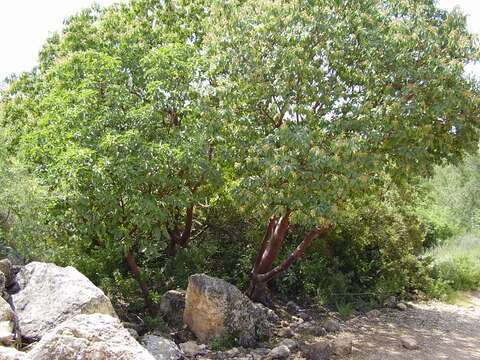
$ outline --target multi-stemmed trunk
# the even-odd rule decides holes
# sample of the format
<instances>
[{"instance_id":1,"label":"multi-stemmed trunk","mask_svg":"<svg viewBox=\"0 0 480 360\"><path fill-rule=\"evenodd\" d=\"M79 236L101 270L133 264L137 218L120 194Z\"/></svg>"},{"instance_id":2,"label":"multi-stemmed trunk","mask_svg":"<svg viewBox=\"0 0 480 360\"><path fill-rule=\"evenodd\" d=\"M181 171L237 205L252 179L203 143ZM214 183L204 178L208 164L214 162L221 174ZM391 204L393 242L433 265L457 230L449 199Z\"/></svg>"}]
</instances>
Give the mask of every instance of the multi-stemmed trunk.
<instances>
[{"instance_id":1,"label":"multi-stemmed trunk","mask_svg":"<svg viewBox=\"0 0 480 360\"><path fill-rule=\"evenodd\" d=\"M268 282L273 278L287 269L302 256L305 250L311 245L315 238L321 234L326 232L334 227L334 225L316 228L308 233L304 240L300 243L292 254L280 265L273 267L273 264L278 257L288 229L290 224L289 220L291 212L287 210L286 214L280 217L271 217L260 248L257 254L256 260L250 276L250 284L245 294L252 300L261 302L265 304L269 304L268 287Z\"/></svg>"},{"instance_id":2,"label":"multi-stemmed trunk","mask_svg":"<svg viewBox=\"0 0 480 360\"><path fill-rule=\"evenodd\" d=\"M146 304L149 315L153 317L157 316L157 309L152 300L150 294L148 287L142 278L141 271L136 262L132 252L128 252L126 259L127 265L129 266L130 270L139 284L143 296Z\"/></svg>"},{"instance_id":3,"label":"multi-stemmed trunk","mask_svg":"<svg viewBox=\"0 0 480 360\"><path fill-rule=\"evenodd\" d=\"M183 233L176 229L172 229L168 230L170 238L167 248L167 257L174 257L177 252L177 246L180 246L184 248L188 247L191 234L193 219L193 206L189 206L186 211L185 222ZM158 310L151 297L149 289L142 276L140 267L138 265L135 259L133 251L129 251L125 259L128 266L138 283L145 301L149 315L153 317L157 315Z\"/></svg>"}]
</instances>

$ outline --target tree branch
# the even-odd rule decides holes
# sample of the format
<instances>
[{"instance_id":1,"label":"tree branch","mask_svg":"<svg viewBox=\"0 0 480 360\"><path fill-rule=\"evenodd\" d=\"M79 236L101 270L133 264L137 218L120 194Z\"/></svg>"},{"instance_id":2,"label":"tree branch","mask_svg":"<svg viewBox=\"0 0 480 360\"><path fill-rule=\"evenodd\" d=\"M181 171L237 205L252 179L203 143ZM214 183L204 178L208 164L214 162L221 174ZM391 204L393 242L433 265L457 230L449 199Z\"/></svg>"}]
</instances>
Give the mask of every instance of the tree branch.
<instances>
[{"instance_id":1,"label":"tree branch","mask_svg":"<svg viewBox=\"0 0 480 360\"><path fill-rule=\"evenodd\" d=\"M267 282L280 273L286 270L296 261L302 256L304 252L312 243L315 238L321 234L326 232L334 228L333 224L326 227L320 227L315 229L311 231L303 241L298 245L296 249L282 264L278 266L266 273L258 275L258 281L263 282Z\"/></svg>"}]
</instances>

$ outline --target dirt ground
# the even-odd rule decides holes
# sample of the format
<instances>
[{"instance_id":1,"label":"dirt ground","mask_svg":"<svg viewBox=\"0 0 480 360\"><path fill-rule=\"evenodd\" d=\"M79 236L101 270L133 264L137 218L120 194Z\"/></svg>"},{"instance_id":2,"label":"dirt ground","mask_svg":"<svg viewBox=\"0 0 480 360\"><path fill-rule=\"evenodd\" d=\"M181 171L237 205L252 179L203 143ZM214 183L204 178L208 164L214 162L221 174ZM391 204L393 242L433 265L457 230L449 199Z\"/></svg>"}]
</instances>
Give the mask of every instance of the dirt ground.
<instances>
[{"instance_id":1,"label":"dirt ground","mask_svg":"<svg viewBox=\"0 0 480 360\"><path fill-rule=\"evenodd\" d=\"M476 291L470 294L464 294L457 300L455 305L436 302L410 304L406 312L393 309L382 309L380 314L371 318L361 317L352 319L347 322L347 331L351 331L354 339L352 355L339 358L343 360L439 360L443 359L456 360L480 360L480 292ZM415 339L418 344L419 348L415 350L408 350L401 345L401 336L407 336Z\"/></svg>"}]
</instances>

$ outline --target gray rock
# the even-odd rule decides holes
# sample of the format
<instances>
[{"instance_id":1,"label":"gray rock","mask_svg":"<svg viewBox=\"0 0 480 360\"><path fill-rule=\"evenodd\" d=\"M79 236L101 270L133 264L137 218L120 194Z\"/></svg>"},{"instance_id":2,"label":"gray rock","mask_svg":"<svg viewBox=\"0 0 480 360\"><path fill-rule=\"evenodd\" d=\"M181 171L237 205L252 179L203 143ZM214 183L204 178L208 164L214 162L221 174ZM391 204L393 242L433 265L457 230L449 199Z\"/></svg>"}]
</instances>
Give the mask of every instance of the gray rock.
<instances>
[{"instance_id":1,"label":"gray rock","mask_svg":"<svg viewBox=\"0 0 480 360\"><path fill-rule=\"evenodd\" d=\"M414 350L419 348L419 346L416 340L410 337L408 337L404 336L406 337L401 337L401 343L403 347L410 350Z\"/></svg>"},{"instance_id":2,"label":"gray rock","mask_svg":"<svg viewBox=\"0 0 480 360\"><path fill-rule=\"evenodd\" d=\"M0 295L4 293L2 292L5 290L7 283L6 277L4 273L0 271Z\"/></svg>"},{"instance_id":3,"label":"gray rock","mask_svg":"<svg viewBox=\"0 0 480 360\"><path fill-rule=\"evenodd\" d=\"M340 336L336 338L335 338L332 343L332 352L337 355L344 356L350 354L352 351L352 346L353 341L352 337L348 336Z\"/></svg>"},{"instance_id":4,"label":"gray rock","mask_svg":"<svg viewBox=\"0 0 480 360\"><path fill-rule=\"evenodd\" d=\"M271 349L262 347L258 348L257 348L251 351L252 355L256 355L262 357L268 355L270 353Z\"/></svg>"},{"instance_id":5,"label":"gray rock","mask_svg":"<svg viewBox=\"0 0 480 360\"><path fill-rule=\"evenodd\" d=\"M391 308L395 308L395 307L397 303L397 298L394 296L390 296L384 303L384 307Z\"/></svg>"},{"instance_id":6,"label":"gray rock","mask_svg":"<svg viewBox=\"0 0 480 360\"><path fill-rule=\"evenodd\" d=\"M331 355L331 345L329 341L325 339L326 340L317 340L309 343L301 344L300 348L302 352L306 355L308 359L313 360L326 360L330 359Z\"/></svg>"},{"instance_id":7,"label":"gray rock","mask_svg":"<svg viewBox=\"0 0 480 360\"><path fill-rule=\"evenodd\" d=\"M399 302L400 303L396 304L396 308L401 311L406 311L407 309L407 305L403 304L405 303Z\"/></svg>"},{"instance_id":8,"label":"gray rock","mask_svg":"<svg viewBox=\"0 0 480 360\"><path fill-rule=\"evenodd\" d=\"M5 276L6 280L6 284L7 288L10 284L12 279L12 265L9 259L3 259L1 260L0 261L0 272L2 272Z\"/></svg>"},{"instance_id":9,"label":"gray rock","mask_svg":"<svg viewBox=\"0 0 480 360\"><path fill-rule=\"evenodd\" d=\"M5 360L26 360L27 354L19 351L14 348L10 347L6 347L0 346L0 359Z\"/></svg>"},{"instance_id":10,"label":"gray rock","mask_svg":"<svg viewBox=\"0 0 480 360\"><path fill-rule=\"evenodd\" d=\"M366 313L366 316L371 319L376 318L381 315L381 312L377 309L373 309L375 310L372 310Z\"/></svg>"},{"instance_id":11,"label":"gray rock","mask_svg":"<svg viewBox=\"0 0 480 360\"><path fill-rule=\"evenodd\" d=\"M62 268L52 264L33 262L24 267L17 275L16 279L20 286L20 291L12 296L22 334L29 337L40 337L53 328L78 314L91 314L98 313L117 317L109 299L104 293L73 267Z\"/></svg>"},{"instance_id":12,"label":"gray rock","mask_svg":"<svg viewBox=\"0 0 480 360\"><path fill-rule=\"evenodd\" d=\"M260 303L254 303L255 306L261 311L265 312L267 317L267 321L271 322L272 323L276 323L280 321L280 317L271 309L267 307Z\"/></svg>"},{"instance_id":13,"label":"gray rock","mask_svg":"<svg viewBox=\"0 0 480 360\"><path fill-rule=\"evenodd\" d=\"M323 324L323 326L327 332L336 332L340 331L340 322L334 319L327 319Z\"/></svg>"},{"instance_id":14,"label":"gray rock","mask_svg":"<svg viewBox=\"0 0 480 360\"><path fill-rule=\"evenodd\" d=\"M306 322L308 323L303 323L297 326L297 331L302 334L307 335L319 336L320 337L327 335L327 332L325 328L321 326L314 322Z\"/></svg>"},{"instance_id":15,"label":"gray rock","mask_svg":"<svg viewBox=\"0 0 480 360\"><path fill-rule=\"evenodd\" d=\"M121 324L119 320L108 315L100 314L81 314L73 317L47 332L28 354L28 359L33 360L71 359L80 360L109 360L113 359L132 360L154 360L155 358L132 337L129 333Z\"/></svg>"},{"instance_id":16,"label":"gray rock","mask_svg":"<svg viewBox=\"0 0 480 360\"><path fill-rule=\"evenodd\" d=\"M311 318L309 314L305 312L302 312L298 314L299 317L305 321L307 321L311 320Z\"/></svg>"},{"instance_id":17,"label":"gray rock","mask_svg":"<svg viewBox=\"0 0 480 360\"><path fill-rule=\"evenodd\" d=\"M277 335L280 337L286 338L293 337L294 335L294 333L290 327L286 327L282 328L277 331Z\"/></svg>"},{"instance_id":18,"label":"gray rock","mask_svg":"<svg viewBox=\"0 0 480 360\"><path fill-rule=\"evenodd\" d=\"M285 346L291 351L295 350L298 346L297 342L291 339L285 339L278 345L281 346Z\"/></svg>"},{"instance_id":19,"label":"gray rock","mask_svg":"<svg viewBox=\"0 0 480 360\"><path fill-rule=\"evenodd\" d=\"M236 347L233 348L229 350L224 353L228 358L237 358L241 353L240 349Z\"/></svg>"},{"instance_id":20,"label":"gray rock","mask_svg":"<svg viewBox=\"0 0 480 360\"><path fill-rule=\"evenodd\" d=\"M203 351L198 344L194 341L190 341L183 343L179 344L179 346L182 352L186 354L188 356L195 356L195 355L203 353Z\"/></svg>"},{"instance_id":21,"label":"gray rock","mask_svg":"<svg viewBox=\"0 0 480 360\"><path fill-rule=\"evenodd\" d=\"M0 296L0 344L7 345L7 346L12 345L14 338L14 315L13 311L8 303Z\"/></svg>"},{"instance_id":22,"label":"gray rock","mask_svg":"<svg viewBox=\"0 0 480 360\"><path fill-rule=\"evenodd\" d=\"M233 336L240 345L248 347L253 347L258 339L270 336L271 325L264 310L249 300L239 289L223 280L202 274L190 275L186 296L186 304L184 314L184 321L197 337L200 342L207 343L214 339L227 335Z\"/></svg>"},{"instance_id":23,"label":"gray rock","mask_svg":"<svg viewBox=\"0 0 480 360\"><path fill-rule=\"evenodd\" d=\"M181 291L174 290L170 290L163 294L159 305L159 309L164 315L165 320L171 325L177 327L181 327L183 324L183 315L185 307L185 293Z\"/></svg>"},{"instance_id":24,"label":"gray rock","mask_svg":"<svg viewBox=\"0 0 480 360\"><path fill-rule=\"evenodd\" d=\"M178 346L172 341L162 337L154 335L146 335L141 338L141 343L150 353L157 360L178 360L183 358L183 355Z\"/></svg>"},{"instance_id":25,"label":"gray rock","mask_svg":"<svg viewBox=\"0 0 480 360\"><path fill-rule=\"evenodd\" d=\"M292 314L296 314L302 311L302 310L295 302L291 301L290 301L286 303L287 311Z\"/></svg>"},{"instance_id":26,"label":"gray rock","mask_svg":"<svg viewBox=\"0 0 480 360\"><path fill-rule=\"evenodd\" d=\"M289 357L290 353L290 351L288 347L284 345L280 345L272 349L267 355L268 359L286 359Z\"/></svg>"}]
</instances>

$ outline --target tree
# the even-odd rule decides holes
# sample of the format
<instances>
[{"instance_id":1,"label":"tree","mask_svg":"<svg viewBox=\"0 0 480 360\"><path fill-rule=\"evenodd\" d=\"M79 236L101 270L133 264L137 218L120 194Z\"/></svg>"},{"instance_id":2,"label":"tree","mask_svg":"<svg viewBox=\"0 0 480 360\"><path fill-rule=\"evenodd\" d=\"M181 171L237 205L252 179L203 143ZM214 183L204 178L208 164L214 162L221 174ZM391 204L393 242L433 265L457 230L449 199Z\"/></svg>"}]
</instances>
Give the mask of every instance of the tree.
<instances>
[{"instance_id":1,"label":"tree","mask_svg":"<svg viewBox=\"0 0 480 360\"><path fill-rule=\"evenodd\" d=\"M76 247L80 256L91 257L98 253L100 262L111 258L124 260L139 283L151 315L156 311L149 294L149 287L137 262L139 256L157 262L163 255L175 256L178 247L188 247L193 230L195 214L207 205L223 182L220 159L214 152L221 134L220 124L209 109L212 105L209 97L202 93L207 63L199 52L203 34L199 24L204 15L202 1L166 1L138 0L104 9L94 7L68 19L62 33L53 35L42 49L38 68L11 82L4 98L3 122L16 136L10 145L14 150L25 154L35 172L53 189L62 190L63 196L57 203L57 214L62 217L68 246Z\"/></svg>"},{"instance_id":2,"label":"tree","mask_svg":"<svg viewBox=\"0 0 480 360\"><path fill-rule=\"evenodd\" d=\"M8 145L11 151L25 154L33 171L52 188L63 193L57 202L58 216L62 217L69 246L78 247L78 252L88 258L100 253L99 261L123 258L140 284L152 315L155 311L137 259L156 261L189 245L196 218L219 194L224 182L233 191L238 209L251 212L268 224L253 270L248 295L254 299L266 299L268 281L295 263L318 236L333 229L353 199L380 192L386 179L400 185L415 176L429 174L433 166L445 160L452 163L476 148L478 139L479 92L477 83L462 76L464 64L479 57L475 38L465 30L465 17L437 9L432 0L376 0L372 1L300 0L270 1L135 0L103 10L95 7L69 19L62 34L52 36L42 50L38 69L11 81L3 100L2 123L13 136ZM307 236L283 263L277 260L290 224L297 224L309 229Z\"/></svg>"},{"instance_id":3,"label":"tree","mask_svg":"<svg viewBox=\"0 0 480 360\"><path fill-rule=\"evenodd\" d=\"M217 2L209 19L208 52L216 59L216 93L221 100L220 108L230 120L231 150L236 158L235 170L239 180L234 190L239 206L269 221L252 272L248 295L255 300L266 300L268 281L286 269L302 255L316 237L334 228L349 199L380 190L385 179L392 179L396 184L408 183L414 176L430 174L434 165L444 160L454 162L477 147L479 118L478 84L463 75L463 65L478 58L479 53L475 37L466 31L464 15L437 9L433 0L347 1L232 1ZM286 261L278 263L279 253L291 222L312 229Z\"/></svg>"}]
</instances>

